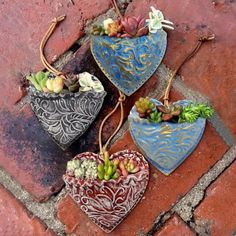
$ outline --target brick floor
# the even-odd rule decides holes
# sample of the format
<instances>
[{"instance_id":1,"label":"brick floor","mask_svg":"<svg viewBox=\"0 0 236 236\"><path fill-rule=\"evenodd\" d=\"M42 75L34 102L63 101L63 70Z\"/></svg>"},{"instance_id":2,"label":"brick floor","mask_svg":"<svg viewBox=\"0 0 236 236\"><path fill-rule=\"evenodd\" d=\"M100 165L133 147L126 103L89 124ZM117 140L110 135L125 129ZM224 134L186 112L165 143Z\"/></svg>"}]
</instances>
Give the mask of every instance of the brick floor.
<instances>
[{"instance_id":1,"label":"brick floor","mask_svg":"<svg viewBox=\"0 0 236 236\"><path fill-rule=\"evenodd\" d=\"M52 231L47 229L37 218L29 214L22 204L9 193L4 187L0 185L0 235L3 236L51 236L56 235Z\"/></svg>"},{"instance_id":2,"label":"brick floor","mask_svg":"<svg viewBox=\"0 0 236 236\"><path fill-rule=\"evenodd\" d=\"M177 170L167 177L157 171L154 167L150 166L151 172L151 176L148 187L143 199L124 221L117 227L111 235L120 235L118 236L135 235L141 231L147 232L151 227L155 219L161 212L169 209L173 203L174 203L189 190L191 189L198 179L204 173L218 160L219 160L226 151L227 147L222 140L216 133L210 125L207 125L203 138L197 148ZM77 235L104 235L79 209L73 202L70 197L66 196L59 204L58 211L58 217L66 226L68 233L74 232ZM129 132L126 132L124 136L114 144L111 150L111 153L128 148L138 150L133 143Z\"/></svg>"},{"instance_id":3,"label":"brick floor","mask_svg":"<svg viewBox=\"0 0 236 236\"><path fill-rule=\"evenodd\" d=\"M70 1L39 1L33 0L19 1L13 0L15 1L2 1L0 8L1 15L0 16L0 37L1 45L0 50L1 54L0 65L2 65L1 72L2 79L1 82L1 94L4 90L7 95L10 90L11 92L11 99L6 95L7 99L1 98L0 102L0 106L4 105L5 108L11 108L19 94L17 84L19 84L19 79L20 75L43 68L42 67L39 57L39 44L42 37L48 28L53 17L66 14L67 18L55 32L50 39L46 48L46 54L49 59L57 57L70 47L74 42L84 34L83 29L87 20L91 19L104 12L110 7L110 0L97 0L92 2L84 0L76 1L74 6Z\"/></svg>"},{"instance_id":4,"label":"brick floor","mask_svg":"<svg viewBox=\"0 0 236 236\"><path fill-rule=\"evenodd\" d=\"M192 236L196 235L179 217L175 215L171 219L166 222L159 232L156 233L155 236Z\"/></svg>"},{"instance_id":5,"label":"brick floor","mask_svg":"<svg viewBox=\"0 0 236 236\"><path fill-rule=\"evenodd\" d=\"M87 71L95 75L100 79L104 86L107 92L102 109L102 112L98 116L94 123L90 127L86 133L70 148L76 153L78 153L89 150L90 151L98 151L98 134L97 132L101 123L104 118L114 107L117 101L118 97L118 91L112 84L104 75L94 60L89 48L88 45L80 48L75 55L75 58L70 61L63 69L66 72L70 71L76 74L85 71ZM158 84L158 79L156 75L153 75L146 83L146 84L135 93L131 96L126 98L124 105L124 115L125 119L126 119L134 103L138 98L142 96L146 96L157 88ZM120 117L120 110L117 110L110 120L106 123L104 128L103 137L104 141L109 137L116 127L119 121Z\"/></svg>"},{"instance_id":6,"label":"brick floor","mask_svg":"<svg viewBox=\"0 0 236 236\"><path fill-rule=\"evenodd\" d=\"M0 90L1 94L0 103L0 118L1 122L0 133L0 165L33 195L39 200L45 200L51 195L59 190L63 184L61 178L65 168L65 164L68 159L73 157L75 153L71 151L64 153L59 149L42 129L35 117L27 106L23 109L19 111L14 104L18 99L20 95L18 88L22 74L37 70L42 68L39 58L39 53L38 49L41 38L49 26L51 19L62 14L66 14L67 18L54 33L46 48L46 53L50 60L57 57L66 50L79 38L83 35L83 29L86 21L93 18L109 9L110 5L110 0L97 0L92 2L84 0L80 1L13 1L2 1L0 5L0 38L1 44L0 48L1 56L0 60L1 70Z\"/></svg>"},{"instance_id":7,"label":"brick floor","mask_svg":"<svg viewBox=\"0 0 236 236\"><path fill-rule=\"evenodd\" d=\"M212 235L216 236L227 235L235 235L236 231L236 170L236 162L234 162L215 182L211 185L207 191L205 199L203 201L198 207L195 212L195 218L197 223L204 228L206 228L206 232L208 232Z\"/></svg>"},{"instance_id":8,"label":"brick floor","mask_svg":"<svg viewBox=\"0 0 236 236\"><path fill-rule=\"evenodd\" d=\"M100 78L108 92L104 105L103 110L84 136L65 152L61 151L42 129L28 105L19 111L14 104L20 96L18 89L22 75L30 71L42 69L39 59L38 46L42 35L48 27L51 18L66 13L67 18L52 37L46 49L46 53L51 61L68 49L75 41L83 35L83 29L86 21L93 18L109 9L110 5L110 0L80 1L17 1L13 0L0 2L0 36L1 44L0 48L1 56L0 60L1 70L0 90L1 94L0 103L0 165L39 201L45 201L53 194L59 191L63 184L61 177L65 170L66 162L79 152L88 151L97 151L97 131L102 119L116 102L117 96L116 90L97 67L86 45L77 52L74 59L67 64L64 69L75 72L88 71ZM236 127L232 119L236 114L235 102L236 96L235 67L233 62L236 58L235 43L236 35L233 30L236 10L236 5L234 1L225 0L211 1L198 0L194 1L186 0L133 0L126 13L147 15L150 6L154 5L163 10L168 19L176 23L176 30L169 33L167 53L163 62L173 70L183 57L192 47L196 38L200 31L213 30L217 37L216 41L204 46L198 54L183 69L180 74L187 85L209 97L229 129L236 135ZM150 165L150 182L143 199L125 220L109 235L116 236L137 235L148 232L151 228L157 216L162 212L167 210L193 187L200 177L221 158L228 148L213 128L208 123L203 138L197 148L177 170L167 177ZM235 174L236 168L234 163L208 190L206 197L195 212L195 218L200 230L210 232L214 235L232 235L236 233L235 210ZM20 202L9 193L0 184L0 235L22 235L26 236L55 235L52 231L47 229L36 217L30 215ZM71 198L67 194L58 204L57 218L65 225L67 234L99 236L106 235L83 214ZM177 216L173 216L156 235L194 235L190 228ZM144 86L125 102L125 118L136 99L155 90L158 84L158 78L154 75ZM111 153L128 148L137 150L128 131L112 146ZM104 140L109 136L118 121L119 115L117 111L111 121L106 126L104 132ZM172 92L172 100L181 98L176 92Z\"/></svg>"},{"instance_id":9,"label":"brick floor","mask_svg":"<svg viewBox=\"0 0 236 236\"><path fill-rule=\"evenodd\" d=\"M117 100L118 94L115 88L103 74L98 67L93 59L89 50L83 50L84 47L79 49L74 58L65 66L64 70L78 73L82 71L88 71L96 75L102 82L105 88L108 93L105 99L104 105L101 112L95 121L81 138L77 141L65 152L61 151L49 136L45 133L31 110L28 104L20 112L16 111L12 113L3 109L0 113L0 118L2 125L0 128L0 162L2 166L30 192L34 195L37 200L42 201L46 200L52 194L59 191L63 185L62 176L65 171L65 167L68 160L72 158L78 153L89 150L94 151L98 151L98 130L101 122L108 112L112 110ZM153 76L140 90L126 100L125 105L125 116L126 118L135 100L141 96L144 96L156 89L158 82L157 76ZM104 128L104 141L112 133L118 122L120 115L118 110ZM83 59L81 62L81 56Z\"/></svg>"},{"instance_id":10,"label":"brick floor","mask_svg":"<svg viewBox=\"0 0 236 236\"><path fill-rule=\"evenodd\" d=\"M197 36L200 32L204 32L213 31L216 36L215 42L205 45L193 59L184 66L180 73L183 79L189 86L205 95L209 97L227 126L236 138L236 127L235 122L232 122L232 117L236 117L236 108L234 105L236 102L236 81L235 76L236 72L236 68L233 63L236 59L236 42L235 23L236 5L235 1L228 1L220 0L214 1L198 0L194 1L188 0L134 0L128 7L127 14L137 15L139 14L148 17L149 7L154 6L162 10L166 18L175 23L175 30L168 33L168 46L166 55L163 62L172 69L176 68L185 54L191 50L195 43ZM228 114L230 110L230 117Z\"/></svg>"}]
</instances>

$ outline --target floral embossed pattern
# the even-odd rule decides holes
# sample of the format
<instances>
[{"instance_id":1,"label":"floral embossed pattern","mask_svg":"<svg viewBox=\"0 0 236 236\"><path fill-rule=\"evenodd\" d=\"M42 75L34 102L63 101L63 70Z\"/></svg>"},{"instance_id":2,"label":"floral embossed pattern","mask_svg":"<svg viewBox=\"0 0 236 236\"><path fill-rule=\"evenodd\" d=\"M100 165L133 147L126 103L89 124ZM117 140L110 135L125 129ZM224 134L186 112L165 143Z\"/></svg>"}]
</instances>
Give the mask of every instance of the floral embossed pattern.
<instances>
[{"instance_id":1,"label":"floral embossed pattern","mask_svg":"<svg viewBox=\"0 0 236 236\"><path fill-rule=\"evenodd\" d=\"M51 135L53 139L62 149L66 149L68 147L86 131L89 126L93 121L102 107L103 102L106 92L102 92L98 93L92 90L87 92L67 93L62 93L58 95L53 94L49 93L44 93L37 91L32 87L30 87L29 92L31 99L31 105L32 109L45 130Z\"/></svg>"},{"instance_id":2,"label":"floral embossed pattern","mask_svg":"<svg viewBox=\"0 0 236 236\"><path fill-rule=\"evenodd\" d=\"M112 231L127 215L136 205L141 199L147 186L149 178L149 168L147 162L142 155L137 152L129 150L126 150L113 154L110 159L113 160L117 159L122 160L126 158L132 159L136 161L140 167L140 171L134 174L131 174L126 177L122 176L115 180L111 180L107 181L103 180L89 180L78 179L68 174L68 173L63 176L67 189L72 197L77 203L82 211L87 214L90 219L107 233ZM102 160L99 155L88 152L77 155L75 158L80 160L87 159L94 160L101 164Z\"/></svg>"}]
</instances>

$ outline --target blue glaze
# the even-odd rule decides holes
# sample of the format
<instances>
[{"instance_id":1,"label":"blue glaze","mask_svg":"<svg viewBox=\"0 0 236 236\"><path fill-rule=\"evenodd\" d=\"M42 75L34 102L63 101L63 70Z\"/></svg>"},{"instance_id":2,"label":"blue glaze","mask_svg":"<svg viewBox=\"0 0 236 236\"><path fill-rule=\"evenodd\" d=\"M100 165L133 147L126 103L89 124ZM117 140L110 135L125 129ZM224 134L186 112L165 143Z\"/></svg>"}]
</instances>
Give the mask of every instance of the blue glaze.
<instances>
[{"instance_id":1,"label":"blue glaze","mask_svg":"<svg viewBox=\"0 0 236 236\"><path fill-rule=\"evenodd\" d=\"M140 149L145 157L159 170L166 175L168 175L176 169L193 151L196 147L200 141L204 131L205 127L206 119L200 118L194 123L174 123L168 122L154 123L150 122L146 119L141 119L136 111L135 105L130 112L129 119L131 135L134 141ZM191 101L182 100L175 103L185 106ZM161 105L163 104L155 99L150 100L157 105Z\"/></svg>"},{"instance_id":2,"label":"blue glaze","mask_svg":"<svg viewBox=\"0 0 236 236\"><path fill-rule=\"evenodd\" d=\"M93 36L91 39L91 50L94 57L96 61L100 68L103 72L114 85L125 94L129 96L141 87L151 76L155 71L161 62L164 56L167 44L167 35L165 31L161 29L157 33L135 38L119 38L104 36Z\"/></svg>"}]
</instances>

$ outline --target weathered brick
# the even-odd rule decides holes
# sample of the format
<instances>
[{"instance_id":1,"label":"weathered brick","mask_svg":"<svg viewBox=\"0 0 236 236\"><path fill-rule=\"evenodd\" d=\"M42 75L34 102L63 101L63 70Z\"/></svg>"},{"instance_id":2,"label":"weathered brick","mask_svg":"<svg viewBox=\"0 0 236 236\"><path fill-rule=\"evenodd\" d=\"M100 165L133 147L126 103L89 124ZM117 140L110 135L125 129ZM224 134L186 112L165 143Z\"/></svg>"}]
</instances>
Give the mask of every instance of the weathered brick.
<instances>
[{"instance_id":1,"label":"weathered brick","mask_svg":"<svg viewBox=\"0 0 236 236\"><path fill-rule=\"evenodd\" d=\"M162 10L166 18L175 23L175 30L168 33L168 47L166 55L163 62L172 69L176 68L182 60L185 55L193 48L200 32L213 32L216 36L216 40L203 46L196 56L184 66L180 73L184 81L192 88L199 91L210 98L216 109L225 122L226 125L236 137L236 127L235 122L232 122L232 117L236 117L236 109L234 105L236 102L236 79L235 81L236 68L233 62L236 58L236 47L235 42L236 38L236 34L234 30L235 24L235 17L236 5L234 1L211 1L199 0L195 1L187 0L174 1L170 0L134 0L128 7L126 14L133 15L140 15L148 17L150 5Z\"/></svg>"},{"instance_id":2,"label":"weathered brick","mask_svg":"<svg viewBox=\"0 0 236 236\"><path fill-rule=\"evenodd\" d=\"M87 235L95 236L96 235L106 236L107 234L103 232L100 228L95 225L92 221L88 220L87 216L79 210L76 204L71 198L68 194L59 202L58 209L58 213L57 215L61 222L65 224L65 227L66 233L70 234L74 233L78 236ZM112 233L109 234L112 235Z\"/></svg>"},{"instance_id":3,"label":"weathered brick","mask_svg":"<svg viewBox=\"0 0 236 236\"><path fill-rule=\"evenodd\" d=\"M84 34L84 27L87 20L91 19L104 12L110 7L110 0L97 0L92 2L84 0L80 1L75 1L73 6L71 1L62 2L53 0L54 1L31 1L27 0L23 2L14 0L9 2L5 1L1 3L0 12L1 12L0 21L0 37L1 45L0 49L1 55L0 63L3 67L1 70L1 94L5 93L6 97L2 96L0 102L0 106L4 105L9 108L13 105L15 101L14 97L19 94L17 85L19 84L19 79L22 73L23 74L43 68L39 56L39 45L43 35L49 27L51 20L55 17L64 14L68 15L66 19L53 34L48 43L45 50L46 54L50 61L60 55L66 50L79 38ZM10 100L8 95L11 90Z\"/></svg>"},{"instance_id":4,"label":"weathered brick","mask_svg":"<svg viewBox=\"0 0 236 236\"><path fill-rule=\"evenodd\" d=\"M85 151L98 151L98 129L103 119L113 108L117 101L118 95L117 90L102 73L94 61L87 44L86 44L78 50L74 58L64 67L64 71L78 73L83 71L87 71L97 76L102 82L108 94L107 95L102 110L97 118L84 135L77 141L65 152L61 151L40 125L35 116L28 105L23 108L20 112L17 111L11 112L3 110L0 114L0 118L2 125L0 128L0 144L2 155L0 151L0 164L7 170L30 192L40 201L45 200L52 194L56 192L63 186L62 175L65 171L66 162L78 153ZM125 105L125 118L127 117L130 109L133 105L134 101L140 96L144 96L156 89L158 79L154 75L143 87L132 96L126 99ZM105 126L103 135L104 142L114 130L119 121L120 115L118 110Z\"/></svg>"},{"instance_id":5,"label":"weathered brick","mask_svg":"<svg viewBox=\"0 0 236 236\"><path fill-rule=\"evenodd\" d=\"M85 44L84 46L79 49L75 55L74 59L69 62L63 69L66 72L72 72L76 74L85 71L87 71L93 74L99 78L103 84L108 95L105 97L104 104L101 111L96 120L89 129L78 142L80 144L80 148L76 150L79 152L90 150L88 151L96 151L98 147L98 130L101 123L103 119L114 107L118 99L118 91L112 83L107 79L103 73L99 68L94 59L89 48L89 44ZM158 79L156 75L153 75L141 88L130 97L126 97L126 101L124 103L124 118L126 119L128 115L130 110L137 99L142 96L146 96L157 88L158 84ZM104 142L109 137L116 127L119 122L120 116L120 109L118 109L113 115L106 123L104 127L103 138ZM74 145L78 146L77 144Z\"/></svg>"},{"instance_id":6,"label":"weathered brick","mask_svg":"<svg viewBox=\"0 0 236 236\"><path fill-rule=\"evenodd\" d=\"M217 236L226 235L235 235L236 231L236 163L234 162L208 189L205 198L195 211L195 220L199 226L199 231L207 232L211 235Z\"/></svg>"},{"instance_id":7,"label":"weathered brick","mask_svg":"<svg viewBox=\"0 0 236 236\"><path fill-rule=\"evenodd\" d=\"M196 235L179 217L175 215L171 219L166 222L159 232L156 233L155 236L178 236L176 235L183 236L192 236Z\"/></svg>"},{"instance_id":8,"label":"weathered brick","mask_svg":"<svg viewBox=\"0 0 236 236\"><path fill-rule=\"evenodd\" d=\"M182 196L193 187L196 182L214 163L221 158L228 148L226 145L209 124L208 123L204 135L197 148L169 177L165 176L157 170L150 164L150 179L149 184L143 199L130 214L114 231L111 235L117 235L121 236L130 235L136 235L138 232L143 231L147 232L152 226L152 224L157 216L163 211L167 210ZM90 221L79 209L70 197L67 196L61 200L58 210L58 217L66 226L69 233L74 232L78 235L88 234L91 235L104 235L97 226L90 222ZM112 147L110 151L112 153L125 149L130 149L138 151L138 149L133 142L129 132L127 131ZM173 101L181 96L172 92L172 97ZM73 222L68 218L68 214L72 214Z\"/></svg>"},{"instance_id":9,"label":"weathered brick","mask_svg":"<svg viewBox=\"0 0 236 236\"><path fill-rule=\"evenodd\" d=\"M65 170L66 161L72 158L79 151L75 147L66 152L62 152L42 129L42 128L28 106L19 111L14 104L19 98L21 94L18 90L22 76L27 73L38 70L43 68L39 56L39 43L50 24L52 18L63 14L67 15L66 20L62 22L50 39L45 49L45 52L50 61L56 58L65 51L79 38L84 34L84 27L87 20L91 19L108 10L111 5L110 0L80 1L17 1L2 1L0 5L0 38L1 44L0 48L1 56L0 61L1 69L0 90L1 94L0 105L1 108L0 113L1 132L0 137L0 164L11 175L15 177L17 181L39 200L45 200L51 195L59 190L63 184L61 176Z\"/></svg>"},{"instance_id":10,"label":"weathered brick","mask_svg":"<svg viewBox=\"0 0 236 236\"><path fill-rule=\"evenodd\" d=\"M33 114L29 105L26 105L22 111L23 112L15 113L1 111L0 116L1 123L0 132L0 145L1 149L0 156L0 162L2 167L9 171L11 175L25 187L25 189L35 196L39 201L46 200L51 195L59 190L64 185L61 177L65 169L66 162L73 156L73 153L67 152L63 152L45 132Z\"/></svg>"},{"instance_id":11,"label":"weathered brick","mask_svg":"<svg viewBox=\"0 0 236 236\"><path fill-rule=\"evenodd\" d=\"M0 223L1 221L0 228L0 235L10 236L12 235L33 236L31 235L44 236L51 236L55 235L52 231L48 229L35 217L29 214L27 211L18 200L13 197L4 187L0 185Z\"/></svg>"}]
</instances>

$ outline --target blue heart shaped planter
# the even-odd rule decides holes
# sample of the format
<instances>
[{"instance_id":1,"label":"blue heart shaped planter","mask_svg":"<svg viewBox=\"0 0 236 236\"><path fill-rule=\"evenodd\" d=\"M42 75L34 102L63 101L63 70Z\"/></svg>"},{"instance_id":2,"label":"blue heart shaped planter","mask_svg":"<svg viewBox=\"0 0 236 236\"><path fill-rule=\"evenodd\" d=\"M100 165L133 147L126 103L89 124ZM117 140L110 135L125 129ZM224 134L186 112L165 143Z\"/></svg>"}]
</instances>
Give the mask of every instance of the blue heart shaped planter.
<instances>
[{"instance_id":1,"label":"blue heart shaped planter","mask_svg":"<svg viewBox=\"0 0 236 236\"><path fill-rule=\"evenodd\" d=\"M142 86L151 76L155 71L161 62L164 56L167 44L167 35L165 31L161 29L157 33L135 38L119 38L104 36L93 36L91 39L91 50L94 57L96 61L100 68L103 72L114 85L121 91L128 96L132 94Z\"/></svg>"},{"instance_id":2,"label":"blue heart shaped planter","mask_svg":"<svg viewBox=\"0 0 236 236\"><path fill-rule=\"evenodd\" d=\"M153 123L145 119L141 119L136 111L135 105L131 111L129 117L130 129L132 137L134 141L148 160L159 170L164 174L168 175L172 172L191 154L198 144L203 134L205 127L206 119L200 118L194 123L173 123L169 122ZM191 101L182 100L175 103L185 106ZM163 104L155 99L150 100L157 105L161 105Z\"/></svg>"}]
</instances>

